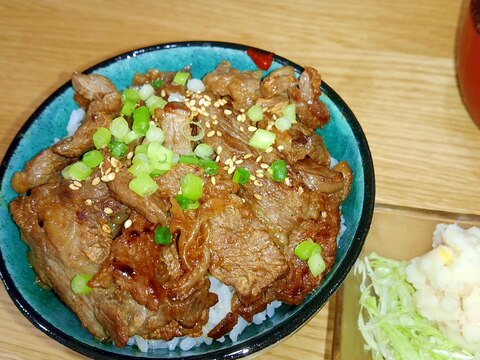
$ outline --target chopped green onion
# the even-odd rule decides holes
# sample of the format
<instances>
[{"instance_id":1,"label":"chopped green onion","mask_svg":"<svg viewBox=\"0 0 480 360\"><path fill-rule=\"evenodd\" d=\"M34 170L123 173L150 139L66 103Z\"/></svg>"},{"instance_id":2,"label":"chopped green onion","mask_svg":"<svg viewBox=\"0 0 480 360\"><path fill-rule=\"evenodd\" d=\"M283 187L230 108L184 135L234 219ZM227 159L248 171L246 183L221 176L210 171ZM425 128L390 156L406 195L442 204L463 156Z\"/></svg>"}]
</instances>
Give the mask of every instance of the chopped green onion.
<instances>
[{"instance_id":1,"label":"chopped green onion","mask_svg":"<svg viewBox=\"0 0 480 360\"><path fill-rule=\"evenodd\" d=\"M106 128L102 127L99 127L95 132L92 137L93 142L95 147L98 149L102 148L110 143L111 139L111 135L110 131Z\"/></svg>"},{"instance_id":2,"label":"chopped green onion","mask_svg":"<svg viewBox=\"0 0 480 360\"><path fill-rule=\"evenodd\" d=\"M158 188L158 186L156 182L148 175L141 175L131 180L129 184L129 188L137 194L141 196L146 196L151 194L155 192Z\"/></svg>"},{"instance_id":3,"label":"chopped green onion","mask_svg":"<svg viewBox=\"0 0 480 360\"><path fill-rule=\"evenodd\" d=\"M155 80L151 82L151 85L156 89L162 86L164 82L162 79L155 79Z\"/></svg>"},{"instance_id":4,"label":"chopped green onion","mask_svg":"<svg viewBox=\"0 0 480 360\"><path fill-rule=\"evenodd\" d=\"M136 154L140 153L147 154L148 146L148 144L140 144L135 147L134 152Z\"/></svg>"},{"instance_id":5,"label":"chopped green onion","mask_svg":"<svg viewBox=\"0 0 480 360\"><path fill-rule=\"evenodd\" d=\"M246 113L247 115L252 121L257 122L262 120L263 118L263 109L261 106L257 105L253 105Z\"/></svg>"},{"instance_id":6,"label":"chopped green onion","mask_svg":"<svg viewBox=\"0 0 480 360\"><path fill-rule=\"evenodd\" d=\"M125 155L128 149L127 145L122 142L115 141L108 144L108 147L112 156L118 159Z\"/></svg>"},{"instance_id":7,"label":"chopped green onion","mask_svg":"<svg viewBox=\"0 0 480 360\"><path fill-rule=\"evenodd\" d=\"M203 180L199 177L191 173L189 173L181 178L180 188L181 186L181 192L184 197L191 200L199 200L203 193Z\"/></svg>"},{"instance_id":8,"label":"chopped green onion","mask_svg":"<svg viewBox=\"0 0 480 360\"><path fill-rule=\"evenodd\" d=\"M199 160L196 156L190 155L180 155L178 163L181 164L199 164Z\"/></svg>"},{"instance_id":9,"label":"chopped green onion","mask_svg":"<svg viewBox=\"0 0 480 360\"><path fill-rule=\"evenodd\" d=\"M167 163L171 164L173 161L173 151L156 142L153 142L148 145L147 151L147 155L149 159L155 162L163 163Z\"/></svg>"},{"instance_id":10,"label":"chopped green onion","mask_svg":"<svg viewBox=\"0 0 480 360\"><path fill-rule=\"evenodd\" d=\"M303 241L296 245L295 250L294 248L294 253L299 259L303 261L307 261L313 253L321 253L322 251L321 246L313 241L310 237L309 239Z\"/></svg>"},{"instance_id":11,"label":"chopped green onion","mask_svg":"<svg viewBox=\"0 0 480 360\"><path fill-rule=\"evenodd\" d=\"M162 162L151 160L150 159L150 164L157 170L165 171L165 172L171 169L173 165L173 163L169 162Z\"/></svg>"},{"instance_id":12,"label":"chopped green onion","mask_svg":"<svg viewBox=\"0 0 480 360\"><path fill-rule=\"evenodd\" d=\"M79 295L85 295L90 293L93 289L88 286L88 282L92 279L92 276L87 274L76 274L71 280L70 286L72 291L76 294Z\"/></svg>"},{"instance_id":13,"label":"chopped green onion","mask_svg":"<svg viewBox=\"0 0 480 360\"><path fill-rule=\"evenodd\" d=\"M164 141L165 137L164 132L162 129L155 126L150 126L150 127L146 133L145 139L146 138L147 143L156 142L162 144Z\"/></svg>"},{"instance_id":14,"label":"chopped green onion","mask_svg":"<svg viewBox=\"0 0 480 360\"><path fill-rule=\"evenodd\" d=\"M326 266L321 254L322 253L316 252L309 257L307 264L313 276L318 276L325 270Z\"/></svg>"},{"instance_id":15,"label":"chopped green onion","mask_svg":"<svg viewBox=\"0 0 480 360\"><path fill-rule=\"evenodd\" d=\"M122 101L125 103L127 99L136 102L140 100L141 98L139 93L136 89L130 88L126 88L122 93Z\"/></svg>"},{"instance_id":16,"label":"chopped green onion","mask_svg":"<svg viewBox=\"0 0 480 360\"><path fill-rule=\"evenodd\" d=\"M133 111L133 121L132 130L141 135L144 136L149 128L150 124L149 125L150 115L148 108L145 106L140 106Z\"/></svg>"},{"instance_id":17,"label":"chopped green onion","mask_svg":"<svg viewBox=\"0 0 480 360\"><path fill-rule=\"evenodd\" d=\"M132 159L132 164L139 162L149 163L150 161L146 153L136 153Z\"/></svg>"},{"instance_id":18,"label":"chopped green onion","mask_svg":"<svg viewBox=\"0 0 480 360\"><path fill-rule=\"evenodd\" d=\"M128 171L136 177L143 175L150 175L153 170L154 172L154 167L148 162L140 161L136 161L129 167Z\"/></svg>"},{"instance_id":19,"label":"chopped green onion","mask_svg":"<svg viewBox=\"0 0 480 360\"><path fill-rule=\"evenodd\" d=\"M250 177L250 173L247 169L243 168L237 168L234 173L233 176L232 180L236 183L242 185L246 184L249 181Z\"/></svg>"},{"instance_id":20,"label":"chopped green onion","mask_svg":"<svg viewBox=\"0 0 480 360\"><path fill-rule=\"evenodd\" d=\"M175 199L179 205L182 210L191 210L196 209L199 207L199 203L198 200L191 200L184 197L184 196L180 194L176 196Z\"/></svg>"},{"instance_id":21,"label":"chopped green onion","mask_svg":"<svg viewBox=\"0 0 480 360\"><path fill-rule=\"evenodd\" d=\"M131 99L126 99L126 100L121 110L121 114L128 116L131 116L136 106L136 101L135 101Z\"/></svg>"},{"instance_id":22,"label":"chopped green onion","mask_svg":"<svg viewBox=\"0 0 480 360\"><path fill-rule=\"evenodd\" d=\"M274 142L276 137L275 133L262 129L258 128L254 133L249 142L249 145L256 148L260 149L265 150L271 146Z\"/></svg>"},{"instance_id":23,"label":"chopped green onion","mask_svg":"<svg viewBox=\"0 0 480 360\"><path fill-rule=\"evenodd\" d=\"M165 174L168 170L166 170L154 169L150 174L151 177L155 177L160 176Z\"/></svg>"},{"instance_id":24,"label":"chopped green onion","mask_svg":"<svg viewBox=\"0 0 480 360\"><path fill-rule=\"evenodd\" d=\"M131 130L123 137L122 142L126 143L124 144L129 144L143 136L139 134L133 130Z\"/></svg>"},{"instance_id":25,"label":"chopped green onion","mask_svg":"<svg viewBox=\"0 0 480 360\"><path fill-rule=\"evenodd\" d=\"M272 170L272 176L275 181L280 182L285 180L287 176L287 173L286 164L284 160L276 160L269 166Z\"/></svg>"},{"instance_id":26,"label":"chopped green onion","mask_svg":"<svg viewBox=\"0 0 480 360\"><path fill-rule=\"evenodd\" d=\"M162 98L158 96L154 95L151 95L145 102L145 104L148 108L151 115L153 115L156 108L157 109L158 108L163 109L168 102Z\"/></svg>"},{"instance_id":27,"label":"chopped green onion","mask_svg":"<svg viewBox=\"0 0 480 360\"><path fill-rule=\"evenodd\" d=\"M180 71L176 73L173 80L173 83L178 85L185 86L186 83L190 75L188 72L187 72Z\"/></svg>"},{"instance_id":28,"label":"chopped green onion","mask_svg":"<svg viewBox=\"0 0 480 360\"><path fill-rule=\"evenodd\" d=\"M121 141L127 134L129 131L129 126L127 121L122 117L118 117L114 119L113 119L110 125L110 133L117 139Z\"/></svg>"},{"instance_id":29,"label":"chopped green onion","mask_svg":"<svg viewBox=\"0 0 480 360\"><path fill-rule=\"evenodd\" d=\"M293 124L297 122L296 117L296 104L295 106L294 102L283 107L281 111L281 115L289 120Z\"/></svg>"},{"instance_id":30,"label":"chopped green onion","mask_svg":"<svg viewBox=\"0 0 480 360\"><path fill-rule=\"evenodd\" d=\"M83 163L89 167L89 168L93 168L100 165L104 158L101 152L97 150L92 150L85 153L82 158Z\"/></svg>"},{"instance_id":31,"label":"chopped green onion","mask_svg":"<svg viewBox=\"0 0 480 360\"><path fill-rule=\"evenodd\" d=\"M204 173L208 175L216 175L218 171L219 166L218 165L216 162L210 159L202 158L200 158L199 161L199 165L204 169Z\"/></svg>"},{"instance_id":32,"label":"chopped green onion","mask_svg":"<svg viewBox=\"0 0 480 360\"><path fill-rule=\"evenodd\" d=\"M172 240L172 235L170 231L169 227L165 227L157 226L154 231L154 239L155 243L161 245L165 245L169 244Z\"/></svg>"},{"instance_id":33,"label":"chopped green onion","mask_svg":"<svg viewBox=\"0 0 480 360\"><path fill-rule=\"evenodd\" d=\"M275 127L280 131L286 131L290 129L292 125L291 121L287 118L285 117L281 117L276 120L275 121Z\"/></svg>"},{"instance_id":34,"label":"chopped green onion","mask_svg":"<svg viewBox=\"0 0 480 360\"><path fill-rule=\"evenodd\" d=\"M194 151L195 155L196 155L201 158L209 158L213 153L214 152L212 147L209 145L204 143L200 143L202 144L197 145Z\"/></svg>"},{"instance_id":35,"label":"chopped green onion","mask_svg":"<svg viewBox=\"0 0 480 360\"><path fill-rule=\"evenodd\" d=\"M63 177L67 179L71 179L81 181L86 179L90 176L93 171L91 168L84 163L80 161L78 161L64 168L62 172Z\"/></svg>"},{"instance_id":36,"label":"chopped green onion","mask_svg":"<svg viewBox=\"0 0 480 360\"><path fill-rule=\"evenodd\" d=\"M142 100L144 100L144 101L154 94L154 90L155 91L152 85L148 84L144 84L140 89L138 92Z\"/></svg>"}]
</instances>

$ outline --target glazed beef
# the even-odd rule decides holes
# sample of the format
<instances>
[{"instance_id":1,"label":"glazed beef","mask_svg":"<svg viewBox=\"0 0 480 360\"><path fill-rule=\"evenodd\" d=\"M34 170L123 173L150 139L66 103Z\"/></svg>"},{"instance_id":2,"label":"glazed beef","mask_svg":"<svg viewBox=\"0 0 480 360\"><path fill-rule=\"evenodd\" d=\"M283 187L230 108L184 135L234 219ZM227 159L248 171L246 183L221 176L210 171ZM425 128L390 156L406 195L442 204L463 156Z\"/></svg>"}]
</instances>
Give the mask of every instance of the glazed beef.
<instances>
[{"instance_id":1,"label":"glazed beef","mask_svg":"<svg viewBox=\"0 0 480 360\"><path fill-rule=\"evenodd\" d=\"M178 336L200 336L208 319L209 308L217 302L217 296L209 291L211 276L234 289L230 313L207 334L213 338L220 338L232 329L240 316L249 321L275 299L295 306L317 287L334 262L340 225L340 205L349 193L353 177L347 163L341 162L331 168L330 156L315 128L325 125L329 118L328 110L319 99L321 79L315 70L307 67L298 80L292 67L278 68L261 80L261 71L242 72L223 62L203 79L206 88L203 93L194 93L173 82L174 73L154 70L135 75L132 84L137 88L156 80L164 81L154 92L166 100L170 94L177 93L177 100L155 110L150 120L163 130L165 137L163 145L178 155L190 155L199 143L191 138L203 131L205 135L200 142L211 146L215 152L210 158L219 168L215 174L203 167L201 159L194 164L176 163L165 173L151 175L159 189L143 196L130 189L133 174L129 171L140 144L149 142L141 138L129 143L127 151L116 160L108 148L100 149L104 159L88 178L80 182L62 178L62 170L93 147L92 136L98 127L109 127L112 119L120 115L123 99L111 82L102 76L75 74L72 81L78 105L86 109L86 117L76 133L40 153L12 178L12 187L19 193L28 193L12 201L10 208L24 241L30 246L30 260L41 281L53 289L76 314L93 335L102 340L112 339L117 346L124 346L135 333L147 339L171 339ZM295 245L309 238L321 245L326 269L320 276L312 276L307 264L294 256ZM177 199L184 176L191 173L203 180L203 193L197 204L183 209ZM263 151L248 144L255 129L264 129L276 135L272 148ZM274 125L286 104L296 104L297 120L288 131L280 131ZM70 280L77 274L90 274L93 278L88 284L93 290L87 295L76 295L70 288ZM268 168L275 160L285 160L288 178L274 182ZM169 244L158 244L154 239L155 228L166 227L173 238ZM245 113L254 103L263 107L263 120L253 123ZM249 178L240 183L232 178L239 168L249 171ZM124 115L130 127L134 119Z\"/></svg>"}]
</instances>

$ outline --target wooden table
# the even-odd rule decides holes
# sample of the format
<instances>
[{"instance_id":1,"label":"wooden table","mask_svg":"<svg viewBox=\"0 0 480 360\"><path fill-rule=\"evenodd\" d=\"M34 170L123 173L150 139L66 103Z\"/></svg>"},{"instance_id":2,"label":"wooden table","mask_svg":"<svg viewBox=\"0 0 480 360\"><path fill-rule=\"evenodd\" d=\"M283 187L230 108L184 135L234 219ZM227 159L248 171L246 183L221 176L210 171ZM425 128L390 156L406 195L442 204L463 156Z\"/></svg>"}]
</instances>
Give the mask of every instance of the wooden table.
<instances>
[{"instance_id":1,"label":"wooden table","mask_svg":"<svg viewBox=\"0 0 480 360\"><path fill-rule=\"evenodd\" d=\"M374 157L377 186L377 201L382 203L459 212L480 214L480 132L464 109L456 85L454 62L454 45L461 0L385 0L292 1L224 0L216 4L203 1L129 1L105 2L100 0L23 2L0 0L0 158L4 155L10 142L31 113L57 88L69 79L72 71L85 69L108 57L136 48L157 43L190 40L215 40L241 43L267 49L303 65L310 65L320 70L324 80L340 94L356 114L366 133ZM58 344L32 326L17 310L2 287L0 291L0 359L79 359L83 357ZM310 323L282 344L261 355L260 359L330 359L334 309L332 300Z\"/></svg>"}]
</instances>

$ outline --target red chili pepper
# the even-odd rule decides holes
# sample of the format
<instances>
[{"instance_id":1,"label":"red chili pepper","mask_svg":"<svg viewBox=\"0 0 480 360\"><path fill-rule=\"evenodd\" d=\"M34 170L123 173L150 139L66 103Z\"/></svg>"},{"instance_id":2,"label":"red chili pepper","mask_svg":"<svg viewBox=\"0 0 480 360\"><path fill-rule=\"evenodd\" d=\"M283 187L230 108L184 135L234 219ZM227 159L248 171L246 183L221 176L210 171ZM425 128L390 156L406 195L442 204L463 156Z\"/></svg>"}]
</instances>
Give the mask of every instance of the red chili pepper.
<instances>
[{"instance_id":1,"label":"red chili pepper","mask_svg":"<svg viewBox=\"0 0 480 360\"><path fill-rule=\"evenodd\" d=\"M250 48L248 49L247 50L247 54L253 61L257 66L259 68L265 71L269 69L272 63L273 57L273 53L261 51L256 49Z\"/></svg>"}]
</instances>

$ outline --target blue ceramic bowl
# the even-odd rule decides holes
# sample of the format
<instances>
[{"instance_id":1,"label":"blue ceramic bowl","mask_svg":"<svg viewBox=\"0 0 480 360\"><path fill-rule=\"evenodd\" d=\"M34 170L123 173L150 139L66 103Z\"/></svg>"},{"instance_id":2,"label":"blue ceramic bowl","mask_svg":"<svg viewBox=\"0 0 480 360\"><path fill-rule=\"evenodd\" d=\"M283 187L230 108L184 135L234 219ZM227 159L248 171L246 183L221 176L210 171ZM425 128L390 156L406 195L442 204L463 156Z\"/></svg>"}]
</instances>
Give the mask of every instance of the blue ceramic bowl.
<instances>
[{"instance_id":1,"label":"blue ceramic bowl","mask_svg":"<svg viewBox=\"0 0 480 360\"><path fill-rule=\"evenodd\" d=\"M76 108L70 83L66 83L56 91L38 108L21 129L7 151L0 168L0 275L11 298L23 314L38 328L57 341L84 355L98 359L118 359L187 358L191 359L238 358L255 353L282 340L296 331L318 312L343 281L359 254L370 226L374 205L374 173L370 151L362 129L352 112L340 97L327 84L322 83L323 94L321 98L327 105L331 114L331 120L325 128L319 131L334 158L348 161L354 174L354 180L351 192L342 207L347 229L340 239L335 263L323 282L300 306L292 307L284 305L277 310L274 316L260 325L249 325L234 344L228 340L223 343L214 342L211 346L204 345L185 352L178 349L174 351L158 350L142 353L134 347L116 348L110 343L100 343L82 326L75 316L53 293L42 289L36 285L34 272L27 261L27 246L21 241L18 229L9 215L8 205L17 195L11 188L10 183L13 173L23 168L26 162L43 149L52 145L54 139L66 136L66 127L71 111ZM137 50L111 58L87 70L86 73L100 73L111 79L119 89L127 87L136 71L143 72L151 67L171 72L191 64L194 77L200 78L212 70L223 60L229 60L234 68L246 70L256 69L255 65L246 53L247 47L229 43L207 42L181 42L154 46ZM302 67L274 54L271 70L286 65L293 66L300 74Z\"/></svg>"}]
</instances>

